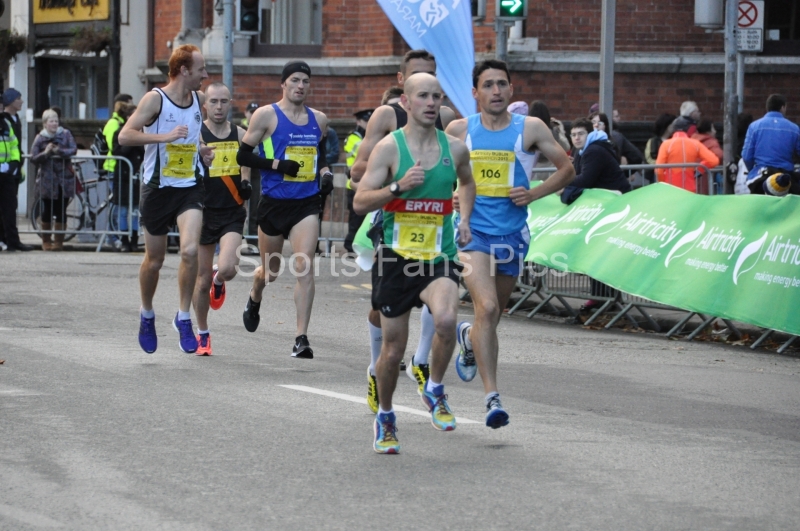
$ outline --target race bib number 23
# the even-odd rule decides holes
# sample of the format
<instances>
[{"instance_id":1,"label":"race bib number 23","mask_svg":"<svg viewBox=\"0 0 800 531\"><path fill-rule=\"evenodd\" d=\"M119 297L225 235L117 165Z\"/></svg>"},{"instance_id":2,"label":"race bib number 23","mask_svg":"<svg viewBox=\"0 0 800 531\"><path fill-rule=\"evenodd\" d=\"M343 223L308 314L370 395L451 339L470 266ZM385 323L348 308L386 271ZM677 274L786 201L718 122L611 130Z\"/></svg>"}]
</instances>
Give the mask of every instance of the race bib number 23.
<instances>
[{"instance_id":1,"label":"race bib number 23","mask_svg":"<svg viewBox=\"0 0 800 531\"><path fill-rule=\"evenodd\" d=\"M394 217L392 249L404 258L414 260L431 260L441 253L443 222L444 216L428 214L408 213L396 213Z\"/></svg>"},{"instance_id":2,"label":"race bib number 23","mask_svg":"<svg viewBox=\"0 0 800 531\"><path fill-rule=\"evenodd\" d=\"M289 175L284 175L284 180L294 182L307 182L314 181L316 174L317 152L316 147L304 146L288 146L285 151L285 160L294 160L300 164L300 169L297 176L293 177Z\"/></svg>"}]
</instances>

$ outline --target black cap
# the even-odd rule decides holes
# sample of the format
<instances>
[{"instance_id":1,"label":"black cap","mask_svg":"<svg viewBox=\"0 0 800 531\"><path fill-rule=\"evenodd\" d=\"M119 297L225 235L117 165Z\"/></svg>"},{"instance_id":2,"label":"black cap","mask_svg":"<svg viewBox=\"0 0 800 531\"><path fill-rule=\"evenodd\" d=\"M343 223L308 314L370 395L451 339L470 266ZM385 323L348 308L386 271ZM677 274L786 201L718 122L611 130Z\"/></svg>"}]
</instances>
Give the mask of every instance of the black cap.
<instances>
[{"instance_id":1,"label":"black cap","mask_svg":"<svg viewBox=\"0 0 800 531\"><path fill-rule=\"evenodd\" d=\"M259 106L257 102L250 102L246 107L246 111L250 111L251 112L256 110Z\"/></svg>"},{"instance_id":2,"label":"black cap","mask_svg":"<svg viewBox=\"0 0 800 531\"><path fill-rule=\"evenodd\" d=\"M355 112L354 115L358 120L361 120L368 121L374 111L374 109L366 109Z\"/></svg>"},{"instance_id":3,"label":"black cap","mask_svg":"<svg viewBox=\"0 0 800 531\"><path fill-rule=\"evenodd\" d=\"M303 73L310 77L311 77L311 71L309 66L306 62L302 61L290 61L285 64L282 73L281 79L281 83L285 82L288 77L294 73Z\"/></svg>"}]
</instances>

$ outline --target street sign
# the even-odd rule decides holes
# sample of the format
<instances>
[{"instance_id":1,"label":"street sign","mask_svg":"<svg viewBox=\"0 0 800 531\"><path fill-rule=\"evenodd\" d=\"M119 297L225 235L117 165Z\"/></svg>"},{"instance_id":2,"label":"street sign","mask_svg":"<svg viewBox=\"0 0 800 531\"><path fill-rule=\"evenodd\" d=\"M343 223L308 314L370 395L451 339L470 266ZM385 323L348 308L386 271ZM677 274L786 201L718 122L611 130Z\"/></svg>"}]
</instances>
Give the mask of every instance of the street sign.
<instances>
[{"instance_id":1,"label":"street sign","mask_svg":"<svg viewBox=\"0 0 800 531\"><path fill-rule=\"evenodd\" d=\"M738 5L738 26L736 30L737 48L739 52L759 52L763 51L764 6L764 0L741 0Z\"/></svg>"},{"instance_id":2,"label":"street sign","mask_svg":"<svg viewBox=\"0 0 800 531\"><path fill-rule=\"evenodd\" d=\"M502 20L512 20L510 21L522 20L526 18L528 9L528 0L496 0L496 18Z\"/></svg>"}]
</instances>

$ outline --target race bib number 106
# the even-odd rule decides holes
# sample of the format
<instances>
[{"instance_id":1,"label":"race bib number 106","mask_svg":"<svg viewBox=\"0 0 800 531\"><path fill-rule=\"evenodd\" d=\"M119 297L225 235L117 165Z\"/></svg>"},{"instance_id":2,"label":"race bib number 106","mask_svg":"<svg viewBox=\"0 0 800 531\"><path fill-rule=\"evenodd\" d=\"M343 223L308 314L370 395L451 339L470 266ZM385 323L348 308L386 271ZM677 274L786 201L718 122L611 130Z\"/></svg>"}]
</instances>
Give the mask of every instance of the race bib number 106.
<instances>
[{"instance_id":1,"label":"race bib number 106","mask_svg":"<svg viewBox=\"0 0 800 531\"><path fill-rule=\"evenodd\" d=\"M510 151L474 150L470 155L473 176L476 182L476 194L491 197L508 197L514 182L515 154Z\"/></svg>"}]
</instances>

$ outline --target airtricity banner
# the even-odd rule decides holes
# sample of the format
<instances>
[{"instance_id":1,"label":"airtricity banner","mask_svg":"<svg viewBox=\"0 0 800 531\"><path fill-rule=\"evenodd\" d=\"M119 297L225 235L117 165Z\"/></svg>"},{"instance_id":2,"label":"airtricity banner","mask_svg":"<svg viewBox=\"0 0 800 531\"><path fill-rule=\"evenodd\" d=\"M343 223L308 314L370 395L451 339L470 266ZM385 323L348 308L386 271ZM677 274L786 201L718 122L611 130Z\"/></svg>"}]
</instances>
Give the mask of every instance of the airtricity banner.
<instances>
[{"instance_id":1,"label":"airtricity banner","mask_svg":"<svg viewBox=\"0 0 800 531\"><path fill-rule=\"evenodd\" d=\"M726 196L702 196L665 184L654 184L624 195L602 190L585 190L579 199L569 206L562 204L557 196L551 195L529 205L530 248L527 259L557 269L583 273L628 293L672 306L800 335L800 196L780 198L756 195Z\"/></svg>"},{"instance_id":2,"label":"airtricity banner","mask_svg":"<svg viewBox=\"0 0 800 531\"><path fill-rule=\"evenodd\" d=\"M402 37L412 49L424 49L436 56L437 76L444 91L462 116L467 116L476 113L476 104L471 92L472 84L471 74L474 66L474 47L471 9L469 0L378 0L379 4Z\"/></svg>"}]
</instances>

